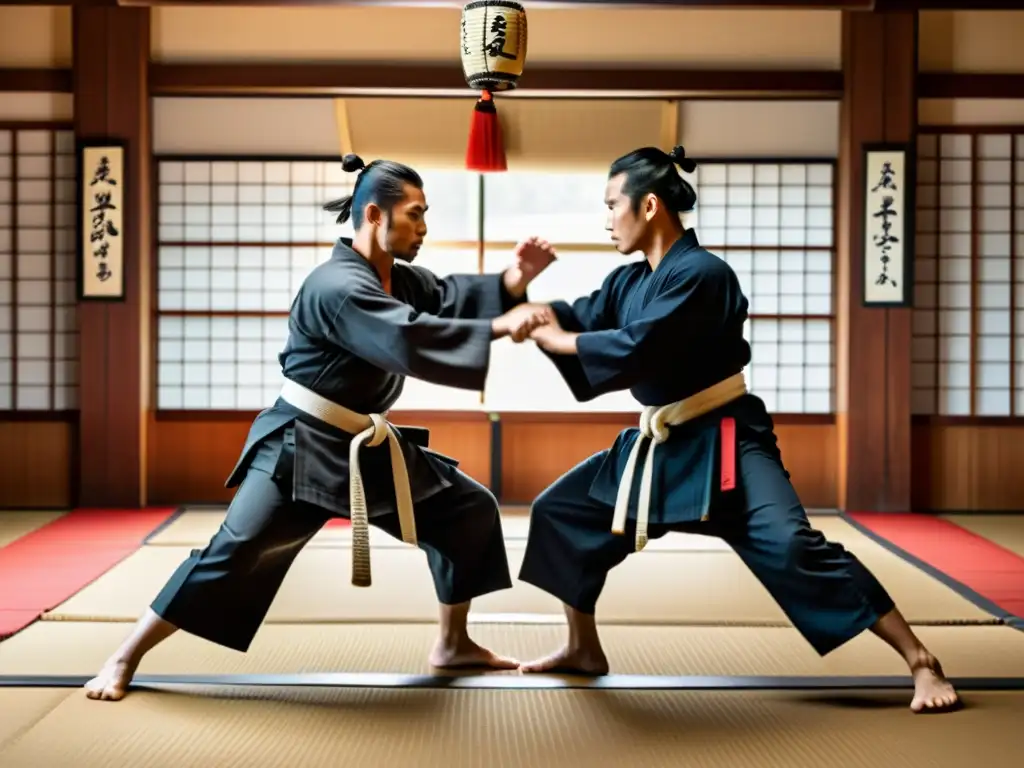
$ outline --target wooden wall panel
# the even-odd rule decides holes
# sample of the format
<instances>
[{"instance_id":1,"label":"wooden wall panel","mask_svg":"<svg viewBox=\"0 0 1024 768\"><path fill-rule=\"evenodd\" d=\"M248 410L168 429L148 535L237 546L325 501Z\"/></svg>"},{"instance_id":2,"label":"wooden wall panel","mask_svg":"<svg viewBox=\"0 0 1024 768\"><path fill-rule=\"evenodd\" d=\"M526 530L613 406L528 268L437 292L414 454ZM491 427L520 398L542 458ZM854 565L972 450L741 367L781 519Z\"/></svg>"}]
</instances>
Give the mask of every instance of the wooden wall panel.
<instances>
[{"instance_id":1,"label":"wooden wall panel","mask_svg":"<svg viewBox=\"0 0 1024 768\"><path fill-rule=\"evenodd\" d=\"M628 424L594 421L589 423L573 422L552 422L547 415L544 421L533 421L510 419L502 420L502 499L510 503L528 504L561 475L591 455L610 446L618 434Z\"/></svg>"},{"instance_id":2,"label":"wooden wall panel","mask_svg":"<svg viewBox=\"0 0 1024 768\"><path fill-rule=\"evenodd\" d=\"M201 414L188 418L151 417L149 428L148 480L150 504L223 504L230 501L234 491L223 486L240 454L250 427L253 414L229 414L221 416ZM431 448L458 459L462 470L483 484L490 486L490 425L482 415L472 419L461 418L447 419L414 415L393 414L395 424L409 423L431 429Z\"/></svg>"},{"instance_id":3,"label":"wooden wall panel","mask_svg":"<svg viewBox=\"0 0 1024 768\"><path fill-rule=\"evenodd\" d=\"M245 414L203 415L180 418L154 417L149 426L149 461L148 479L151 504L228 503L233 493L223 485L243 446L251 421ZM613 419L584 423L575 413L560 421L516 415L503 417L501 445L501 499L508 504L526 504L563 473L592 454L609 446L627 422ZM785 463L806 506L813 508L833 508L836 504L836 432L833 424L783 424L776 426ZM482 414L408 414L393 414L393 422L420 425L431 430L431 448L459 459L462 470L484 485L491 487L491 425Z\"/></svg>"},{"instance_id":4,"label":"wooden wall panel","mask_svg":"<svg viewBox=\"0 0 1024 768\"><path fill-rule=\"evenodd\" d=\"M916 422L913 427L913 507L919 511L1019 511L1024 508L1024 473L1020 469L1024 462L1024 423L971 424L945 423L940 419Z\"/></svg>"},{"instance_id":5,"label":"wooden wall panel","mask_svg":"<svg viewBox=\"0 0 1024 768\"><path fill-rule=\"evenodd\" d=\"M610 446L625 424L564 422L519 422L505 420L502 431L502 498L508 503L529 503L542 491L562 474L591 455ZM837 503L837 446L835 424L780 424L776 429L785 465L791 475L792 481L805 506L809 508L835 508Z\"/></svg>"},{"instance_id":6,"label":"wooden wall panel","mask_svg":"<svg viewBox=\"0 0 1024 768\"><path fill-rule=\"evenodd\" d=\"M838 480L839 476L838 455L839 450L836 424L777 424L776 430L784 464L790 474L792 483L805 508L814 509L835 509L839 506Z\"/></svg>"},{"instance_id":7,"label":"wooden wall panel","mask_svg":"<svg viewBox=\"0 0 1024 768\"><path fill-rule=\"evenodd\" d=\"M233 492L223 486L240 452L251 423L230 416L222 420L207 418L203 415L194 419L151 419L148 430L147 482L150 504L161 505L228 503Z\"/></svg>"},{"instance_id":8,"label":"wooden wall panel","mask_svg":"<svg viewBox=\"0 0 1024 768\"><path fill-rule=\"evenodd\" d=\"M484 418L475 418L464 420L448 420L442 417L400 419L396 416L396 424L407 423L428 428L431 433L430 448L459 460L461 470L485 486L491 486L491 432L490 423Z\"/></svg>"},{"instance_id":9,"label":"wooden wall panel","mask_svg":"<svg viewBox=\"0 0 1024 768\"><path fill-rule=\"evenodd\" d=\"M0 421L0 509L29 509L33 508L62 509L70 507L73 502L72 474L76 436L76 424L65 420L21 420L17 421Z\"/></svg>"}]
</instances>

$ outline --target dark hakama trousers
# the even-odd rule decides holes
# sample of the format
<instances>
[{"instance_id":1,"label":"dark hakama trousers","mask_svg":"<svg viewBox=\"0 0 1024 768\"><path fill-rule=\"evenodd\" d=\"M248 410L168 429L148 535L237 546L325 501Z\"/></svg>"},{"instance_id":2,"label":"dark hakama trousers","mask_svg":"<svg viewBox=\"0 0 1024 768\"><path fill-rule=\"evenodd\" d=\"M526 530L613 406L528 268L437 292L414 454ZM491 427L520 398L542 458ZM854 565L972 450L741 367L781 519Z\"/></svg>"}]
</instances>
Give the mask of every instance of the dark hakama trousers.
<instances>
[{"instance_id":1,"label":"dark hakama trousers","mask_svg":"<svg viewBox=\"0 0 1024 768\"><path fill-rule=\"evenodd\" d=\"M194 550L175 572L150 606L157 615L183 631L235 650L247 651L296 556L334 514L312 504L292 501L290 485L274 478L273 470L279 450L269 441L257 451L217 533L205 548ZM414 505L419 547L426 552L438 602L452 606L512 586L497 502L489 490L453 466L446 467L451 485ZM401 540L401 533L397 513L370 516L370 524Z\"/></svg>"},{"instance_id":2,"label":"dark hakama trousers","mask_svg":"<svg viewBox=\"0 0 1024 768\"><path fill-rule=\"evenodd\" d=\"M657 539L672 531L715 535L729 544L779 605L795 627L819 654L825 655L862 632L895 607L883 586L854 555L812 527L780 461L754 441L742 440L739 446L739 488L743 493L734 509L713 510L707 522L656 524L653 508L648 538ZM593 615L608 572L635 550L635 517L627 520L624 536L610 532L614 508L587 494L607 452L601 452L570 470L539 496L532 507L529 533L520 579L545 591L582 613ZM650 589L703 589L701 584L651 584Z\"/></svg>"}]
</instances>

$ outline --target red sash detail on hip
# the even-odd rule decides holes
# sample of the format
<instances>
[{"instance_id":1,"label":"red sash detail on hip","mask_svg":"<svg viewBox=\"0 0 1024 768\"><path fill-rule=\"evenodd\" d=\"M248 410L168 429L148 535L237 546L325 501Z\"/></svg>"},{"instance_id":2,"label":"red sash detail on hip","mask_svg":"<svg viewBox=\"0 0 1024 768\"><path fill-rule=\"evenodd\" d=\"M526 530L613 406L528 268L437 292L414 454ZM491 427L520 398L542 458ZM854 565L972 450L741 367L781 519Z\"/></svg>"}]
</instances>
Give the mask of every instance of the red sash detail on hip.
<instances>
[{"instance_id":1,"label":"red sash detail on hip","mask_svg":"<svg viewBox=\"0 0 1024 768\"><path fill-rule=\"evenodd\" d=\"M721 437L721 491L730 491L736 488L736 430L735 419L731 417L724 417L720 423Z\"/></svg>"}]
</instances>

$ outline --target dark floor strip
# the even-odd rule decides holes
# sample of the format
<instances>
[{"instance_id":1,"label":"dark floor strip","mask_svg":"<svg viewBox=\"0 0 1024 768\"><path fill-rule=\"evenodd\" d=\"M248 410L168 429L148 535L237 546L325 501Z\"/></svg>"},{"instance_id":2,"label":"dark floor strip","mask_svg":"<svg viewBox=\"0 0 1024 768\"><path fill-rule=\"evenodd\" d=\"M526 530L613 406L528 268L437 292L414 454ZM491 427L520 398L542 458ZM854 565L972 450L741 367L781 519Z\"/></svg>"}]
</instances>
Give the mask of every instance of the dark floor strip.
<instances>
[{"instance_id":1,"label":"dark floor strip","mask_svg":"<svg viewBox=\"0 0 1024 768\"><path fill-rule=\"evenodd\" d=\"M187 507L179 506L172 514L150 532L143 540L142 545L147 545L157 536L165 530L187 511Z\"/></svg>"},{"instance_id":2,"label":"dark floor strip","mask_svg":"<svg viewBox=\"0 0 1024 768\"><path fill-rule=\"evenodd\" d=\"M804 676L784 677L762 676L691 676L615 675L593 678L546 675L476 674L444 676L373 673L299 673L291 674L185 675L138 675L133 684L134 688L177 685L193 687L200 686L380 688L549 690L568 689L631 690L812 690L843 689L847 690L912 689L913 685L910 676ZM58 688L82 687L92 676L0 676L0 687L35 687ZM1001 678L979 677L950 678L959 690L988 691L1024 691L1024 677Z\"/></svg>"}]
</instances>

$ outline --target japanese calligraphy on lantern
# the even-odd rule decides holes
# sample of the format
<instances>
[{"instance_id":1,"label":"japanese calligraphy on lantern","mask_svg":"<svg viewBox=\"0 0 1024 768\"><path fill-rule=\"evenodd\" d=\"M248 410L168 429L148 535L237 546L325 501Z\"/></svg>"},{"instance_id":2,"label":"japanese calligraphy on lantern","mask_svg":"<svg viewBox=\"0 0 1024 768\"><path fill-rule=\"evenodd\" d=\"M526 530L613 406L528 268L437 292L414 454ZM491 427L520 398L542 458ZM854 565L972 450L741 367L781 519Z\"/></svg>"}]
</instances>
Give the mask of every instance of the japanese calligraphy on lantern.
<instances>
[{"instance_id":1,"label":"japanese calligraphy on lantern","mask_svg":"<svg viewBox=\"0 0 1024 768\"><path fill-rule=\"evenodd\" d=\"M473 89L493 91L503 91L515 88L517 80L522 74L527 52L527 22L525 8L518 0L472 0L464 5L460 25L460 50L464 73L468 85Z\"/></svg>"},{"instance_id":2,"label":"japanese calligraphy on lantern","mask_svg":"<svg viewBox=\"0 0 1024 768\"><path fill-rule=\"evenodd\" d=\"M79 249L80 295L82 299L122 299L124 292L124 204L125 198L124 147L119 145L84 145L79 148L79 204L80 240Z\"/></svg>"},{"instance_id":3,"label":"japanese calligraphy on lantern","mask_svg":"<svg viewBox=\"0 0 1024 768\"><path fill-rule=\"evenodd\" d=\"M865 207L864 212L864 304L871 306L907 307L913 302L911 289L913 257L912 239L914 219L913 196L913 183L910 172L906 145L865 146L864 163Z\"/></svg>"}]
</instances>

